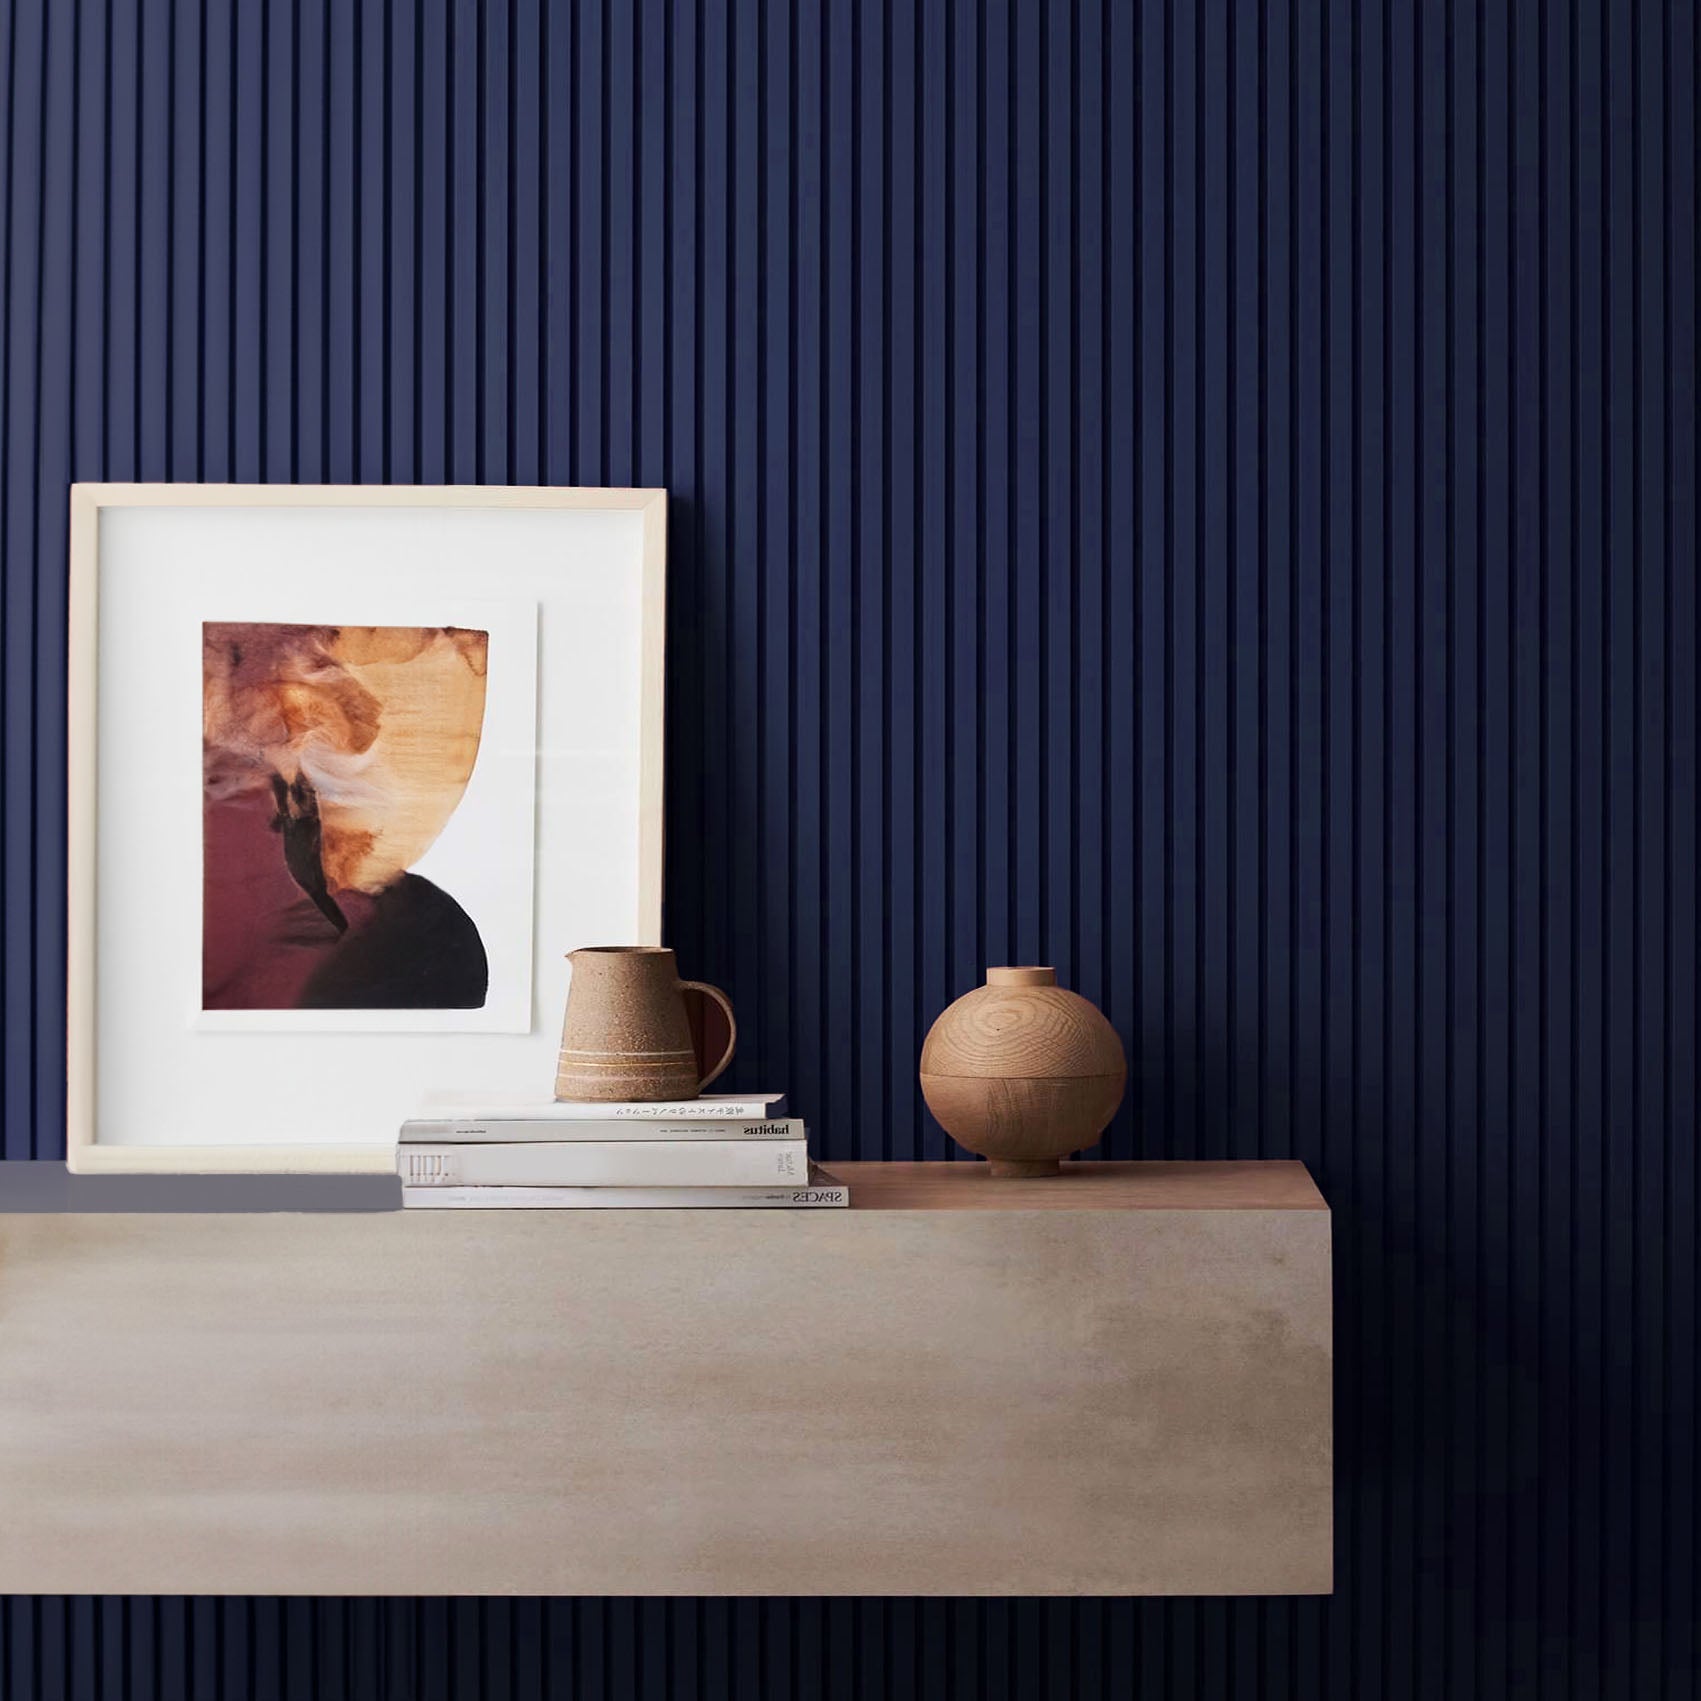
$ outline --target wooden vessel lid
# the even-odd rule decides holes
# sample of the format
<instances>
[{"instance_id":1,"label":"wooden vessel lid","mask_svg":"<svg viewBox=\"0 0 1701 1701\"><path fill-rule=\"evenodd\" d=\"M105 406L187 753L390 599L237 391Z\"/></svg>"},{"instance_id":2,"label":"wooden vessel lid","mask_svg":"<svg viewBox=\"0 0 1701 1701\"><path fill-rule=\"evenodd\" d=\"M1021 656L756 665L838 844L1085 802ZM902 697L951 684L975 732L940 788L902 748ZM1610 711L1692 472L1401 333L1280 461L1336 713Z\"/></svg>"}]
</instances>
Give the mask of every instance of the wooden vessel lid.
<instances>
[{"instance_id":1,"label":"wooden vessel lid","mask_svg":"<svg viewBox=\"0 0 1701 1701\"><path fill-rule=\"evenodd\" d=\"M940 1015L924 1040L919 1064L924 1083L943 1079L1059 1082L1079 1078L1120 1079L1127 1068L1120 1040L1103 1013L1081 996L1057 985L1054 968L1040 965L1007 965L987 968L985 984L966 993Z\"/></svg>"},{"instance_id":2,"label":"wooden vessel lid","mask_svg":"<svg viewBox=\"0 0 1701 1701\"><path fill-rule=\"evenodd\" d=\"M1056 986L1056 970L1050 966L1031 966L1005 966L989 967L986 972L986 984L990 986Z\"/></svg>"}]
</instances>

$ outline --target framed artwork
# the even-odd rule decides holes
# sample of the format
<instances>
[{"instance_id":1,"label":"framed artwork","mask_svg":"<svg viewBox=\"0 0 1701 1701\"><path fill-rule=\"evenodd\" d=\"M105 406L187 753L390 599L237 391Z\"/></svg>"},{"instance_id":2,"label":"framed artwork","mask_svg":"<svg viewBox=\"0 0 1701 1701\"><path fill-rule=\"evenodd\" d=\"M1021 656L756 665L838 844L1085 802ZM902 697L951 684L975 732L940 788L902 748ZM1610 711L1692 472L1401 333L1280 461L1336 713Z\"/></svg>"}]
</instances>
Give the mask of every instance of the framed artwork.
<instances>
[{"instance_id":1,"label":"framed artwork","mask_svg":"<svg viewBox=\"0 0 1701 1701\"><path fill-rule=\"evenodd\" d=\"M432 1094L550 1095L568 974L565 953L586 944L660 943L665 491L538 488L122 485L72 487L69 742L68 1160L75 1171L390 1169L398 1125Z\"/></svg>"}]
</instances>

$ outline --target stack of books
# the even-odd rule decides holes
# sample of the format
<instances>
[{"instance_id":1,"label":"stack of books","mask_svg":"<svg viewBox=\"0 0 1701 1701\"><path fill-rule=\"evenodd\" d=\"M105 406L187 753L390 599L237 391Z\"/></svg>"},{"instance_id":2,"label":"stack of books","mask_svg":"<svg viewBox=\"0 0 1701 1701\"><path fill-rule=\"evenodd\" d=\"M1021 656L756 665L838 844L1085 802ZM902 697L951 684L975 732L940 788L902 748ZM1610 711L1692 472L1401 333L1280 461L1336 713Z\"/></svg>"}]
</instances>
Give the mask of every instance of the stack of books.
<instances>
[{"instance_id":1,"label":"stack of books","mask_svg":"<svg viewBox=\"0 0 1701 1701\"><path fill-rule=\"evenodd\" d=\"M848 1205L847 1187L809 1161L804 1124L786 1115L782 1095L707 1097L675 1102L599 1104L559 1102L434 1106L402 1125L397 1152L405 1208L816 1208Z\"/></svg>"}]
</instances>

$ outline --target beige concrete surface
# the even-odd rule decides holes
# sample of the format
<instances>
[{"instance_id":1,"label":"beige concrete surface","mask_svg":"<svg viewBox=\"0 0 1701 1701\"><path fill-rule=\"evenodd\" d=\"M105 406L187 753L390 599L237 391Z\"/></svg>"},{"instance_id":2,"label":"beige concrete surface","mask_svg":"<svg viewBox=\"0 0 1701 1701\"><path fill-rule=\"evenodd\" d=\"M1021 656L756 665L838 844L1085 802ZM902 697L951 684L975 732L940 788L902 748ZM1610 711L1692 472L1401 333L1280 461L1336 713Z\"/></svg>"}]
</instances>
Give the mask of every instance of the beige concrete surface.
<instances>
[{"instance_id":1,"label":"beige concrete surface","mask_svg":"<svg viewBox=\"0 0 1701 1701\"><path fill-rule=\"evenodd\" d=\"M1203 1594L1323 1592L1331 1583L1329 1214L1320 1208L1026 1208L1008 1208L321 1215L0 1215L0 1590L23 1593L598 1594Z\"/></svg>"}]
</instances>

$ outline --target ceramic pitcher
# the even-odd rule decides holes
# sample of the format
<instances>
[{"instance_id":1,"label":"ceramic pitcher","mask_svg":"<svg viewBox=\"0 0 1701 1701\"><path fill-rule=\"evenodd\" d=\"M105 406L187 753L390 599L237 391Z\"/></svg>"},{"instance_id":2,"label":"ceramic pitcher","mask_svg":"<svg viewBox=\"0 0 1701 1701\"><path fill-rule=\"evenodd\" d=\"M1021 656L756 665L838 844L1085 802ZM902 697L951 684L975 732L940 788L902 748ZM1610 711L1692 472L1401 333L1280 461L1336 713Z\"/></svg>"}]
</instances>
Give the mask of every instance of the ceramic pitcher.
<instances>
[{"instance_id":1,"label":"ceramic pitcher","mask_svg":"<svg viewBox=\"0 0 1701 1701\"><path fill-rule=\"evenodd\" d=\"M690 1099L721 1074L732 1058L737 1036L731 1003L722 990L704 983L679 979L674 951L658 947L587 947L568 953L572 974L564 1022L555 1093L557 1100L603 1102ZM699 1017L719 1011L727 1030L724 1052L704 1074L693 1043L688 1001L702 1001Z\"/></svg>"}]
</instances>

